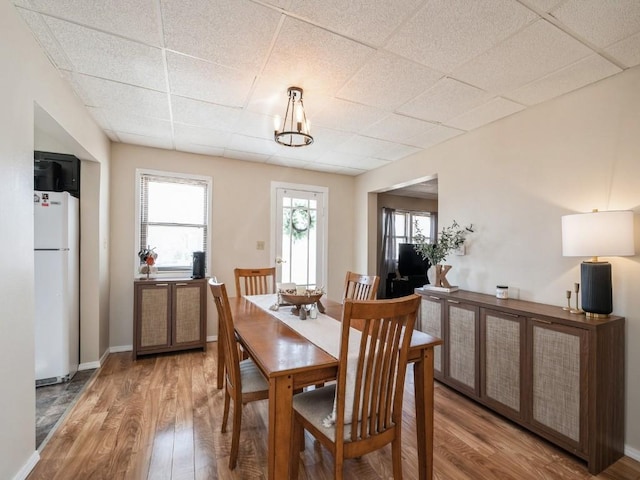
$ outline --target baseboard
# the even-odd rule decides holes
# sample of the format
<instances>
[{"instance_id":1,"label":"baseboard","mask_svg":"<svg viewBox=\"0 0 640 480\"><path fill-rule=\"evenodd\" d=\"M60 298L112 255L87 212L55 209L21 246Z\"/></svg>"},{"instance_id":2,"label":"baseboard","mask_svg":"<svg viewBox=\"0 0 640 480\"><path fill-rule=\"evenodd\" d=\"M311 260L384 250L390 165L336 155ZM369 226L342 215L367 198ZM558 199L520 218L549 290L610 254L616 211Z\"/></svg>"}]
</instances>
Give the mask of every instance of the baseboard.
<instances>
[{"instance_id":1,"label":"baseboard","mask_svg":"<svg viewBox=\"0 0 640 480\"><path fill-rule=\"evenodd\" d=\"M112 353L118 353L132 351L134 346L130 345L124 345L122 346L113 346L109 348L109 352Z\"/></svg>"},{"instance_id":2,"label":"baseboard","mask_svg":"<svg viewBox=\"0 0 640 480\"><path fill-rule=\"evenodd\" d=\"M101 358L97 361L89 362L87 362L80 364L78 370L88 370L100 368L104 363L109 354L109 349L107 349L103 354Z\"/></svg>"},{"instance_id":3,"label":"baseboard","mask_svg":"<svg viewBox=\"0 0 640 480\"><path fill-rule=\"evenodd\" d=\"M625 446L625 450L624 451L625 455L635 460L640 462L640 450L633 448L629 446Z\"/></svg>"},{"instance_id":4,"label":"baseboard","mask_svg":"<svg viewBox=\"0 0 640 480\"><path fill-rule=\"evenodd\" d=\"M217 334L216 336L208 336L206 340L208 343L211 342L217 342L218 340Z\"/></svg>"},{"instance_id":5,"label":"baseboard","mask_svg":"<svg viewBox=\"0 0 640 480\"><path fill-rule=\"evenodd\" d=\"M34 451L28 460L19 471L13 478L13 480L25 480L36 465L40 461L40 456L38 451Z\"/></svg>"}]
</instances>

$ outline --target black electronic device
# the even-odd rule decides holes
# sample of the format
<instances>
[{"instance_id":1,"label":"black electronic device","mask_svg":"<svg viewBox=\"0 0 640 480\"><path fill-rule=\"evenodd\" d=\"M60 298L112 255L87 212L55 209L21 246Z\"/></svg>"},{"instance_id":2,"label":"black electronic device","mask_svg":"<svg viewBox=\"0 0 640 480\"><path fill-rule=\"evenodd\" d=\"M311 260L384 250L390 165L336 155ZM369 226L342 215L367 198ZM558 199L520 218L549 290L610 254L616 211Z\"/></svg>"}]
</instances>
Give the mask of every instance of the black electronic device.
<instances>
[{"instance_id":1,"label":"black electronic device","mask_svg":"<svg viewBox=\"0 0 640 480\"><path fill-rule=\"evenodd\" d=\"M193 261L192 278L197 279L205 278L205 252L199 251L193 253Z\"/></svg>"},{"instance_id":2,"label":"black electronic device","mask_svg":"<svg viewBox=\"0 0 640 480\"><path fill-rule=\"evenodd\" d=\"M34 151L34 189L42 191L67 191L73 196L79 198L80 194L80 160L76 157L72 155L49 152Z\"/></svg>"},{"instance_id":3,"label":"black electronic device","mask_svg":"<svg viewBox=\"0 0 640 480\"><path fill-rule=\"evenodd\" d=\"M414 250L415 244L404 243L398 244L398 272L403 277L407 277L417 275L425 275L430 266L430 264L428 260L422 258L420 254Z\"/></svg>"}]
</instances>

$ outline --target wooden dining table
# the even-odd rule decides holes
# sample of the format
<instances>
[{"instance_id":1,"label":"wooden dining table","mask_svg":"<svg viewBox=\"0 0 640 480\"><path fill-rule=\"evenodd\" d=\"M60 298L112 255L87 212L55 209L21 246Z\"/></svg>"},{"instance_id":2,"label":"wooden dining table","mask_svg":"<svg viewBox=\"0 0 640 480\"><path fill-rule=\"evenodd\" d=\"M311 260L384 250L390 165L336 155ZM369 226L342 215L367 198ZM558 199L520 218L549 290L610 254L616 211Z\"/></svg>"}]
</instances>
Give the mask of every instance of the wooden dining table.
<instances>
[{"instance_id":1,"label":"wooden dining table","mask_svg":"<svg viewBox=\"0 0 640 480\"><path fill-rule=\"evenodd\" d=\"M332 380L337 377L338 360L301 335L271 314L243 297L229 298L238 341L269 381L268 455L268 479L281 480L290 478L289 466L290 446L292 430L292 401L294 392L304 387ZM433 370L433 348L442 344L442 340L414 329L409 354L409 361L413 364L414 376L418 464L419 480L433 479L433 419L434 397ZM322 299L327 315L337 320L342 318L342 304ZM219 362L224 362L224 358L219 357Z\"/></svg>"}]
</instances>

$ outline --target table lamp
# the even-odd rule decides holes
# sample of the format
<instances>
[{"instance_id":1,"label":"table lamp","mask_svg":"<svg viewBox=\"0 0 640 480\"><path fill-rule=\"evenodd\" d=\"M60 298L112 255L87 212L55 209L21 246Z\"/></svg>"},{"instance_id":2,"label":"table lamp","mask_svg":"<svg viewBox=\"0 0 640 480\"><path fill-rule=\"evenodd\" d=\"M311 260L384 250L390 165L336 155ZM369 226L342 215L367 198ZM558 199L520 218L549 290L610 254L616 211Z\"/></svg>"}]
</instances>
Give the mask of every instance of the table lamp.
<instances>
[{"instance_id":1,"label":"table lamp","mask_svg":"<svg viewBox=\"0 0 640 480\"><path fill-rule=\"evenodd\" d=\"M562 246L563 256L574 256L593 257L581 263L582 308L588 317L597 318L606 317L613 311L612 299L611 264L605 261L599 261L597 257L624 256L631 256L635 255L634 246L633 211L609 211L599 212L595 210L589 213L566 215L562 217Z\"/></svg>"}]
</instances>

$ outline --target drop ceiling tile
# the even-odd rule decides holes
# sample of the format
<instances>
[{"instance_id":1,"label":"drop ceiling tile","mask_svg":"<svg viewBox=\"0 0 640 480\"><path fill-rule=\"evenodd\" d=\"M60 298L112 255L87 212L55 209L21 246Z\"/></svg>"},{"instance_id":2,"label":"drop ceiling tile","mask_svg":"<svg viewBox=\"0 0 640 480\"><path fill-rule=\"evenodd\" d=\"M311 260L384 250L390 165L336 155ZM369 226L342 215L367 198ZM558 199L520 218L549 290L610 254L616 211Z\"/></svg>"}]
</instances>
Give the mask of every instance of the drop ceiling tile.
<instances>
[{"instance_id":1,"label":"drop ceiling tile","mask_svg":"<svg viewBox=\"0 0 640 480\"><path fill-rule=\"evenodd\" d=\"M636 34L608 47L606 51L628 67L633 67L640 64L640 34Z\"/></svg>"},{"instance_id":2,"label":"drop ceiling tile","mask_svg":"<svg viewBox=\"0 0 640 480\"><path fill-rule=\"evenodd\" d=\"M28 8L32 8L32 6L29 0L12 0L12 2L15 6Z\"/></svg>"},{"instance_id":3,"label":"drop ceiling tile","mask_svg":"<svg viewBox=\"0 0 640 480\"><path fill-rule=\"evenodd\" d=\"M350 132L359 132L363 130L385 117L388 114L382 110L356 103L334 98L328 101L324 108L314 116L308 115L309 120L310 118L312 133L315 125Z\"/></svg>"},{"instance_id":4,"label":"drop ceiling tile","mask_svg":"<svg viewBox=\"0 0 640 480\"><path fill-rule=\"evenodd\" d=\"M247 136L256 137L267 139L274 141L274 130L275 126L274 121L274 117L244 110L236 126L235 130Z\"/></svg>"},{"instance_id":5,"label":"drop ceiling tile","mask_svg":"<svg viewBox=\"0 0 640 480\"><path fill-rule=\"evenodd\" d=\"M287 16L277 38L263 72L266 76L276 79L284 80L291 85L301 86L306 89L321 91L332 91L342 86L365 62L373 53L373 49L322 29Z\"/></svg>"},{"instance_id":6,"label":"drop ceiling tile","mask_svg":"<svg viewBox=\"0 0 640 480\"><path fill-rule=\"evenodd\" d=\"M334 173L336 174L342 171L345 167L338 166L329 164L317 163L315 164L310 164L308 168L310 170L327 173Z\"/></svg>"},{"instance_id":7,"label":"drop ceiling tile","mask_svg":"<svg viewBox=\"0 0 640 480\"><path fill-rule=\"evenodd\" d=\"M102 1L72 0L32 0L31 3L38 11L90 27L140 41L152 46L162 46L162 41L160 23L160 15L157 0L116 0Z\"/></svg>"},{"instance_id":8,"label":"drop ceiling tile","mask_svg":"<svg viewBox=\"0 0 640 480\"><path fill-rule=\"evenodd\" d=\"M207 146L211 147L226 148L230 141L231 133L200 127L178 124L174 124L174 136L176 144L182 144L186 143Z\"/></svg>"},{"instance_id":9,"label":"drop ceiling tile","mask_svg":"<svg viewBox=\"0 0 640 480\"><path fill-rule=\"evenodd\" d=\"M463 0L433 0L425 3L424 7L392 36L385 49L414 60L444 73L449 72L500 42L534 20L537 16L519 3L509 0L485 0L478 2Z\"/></svg>"},{"instance_id":10,"label":"drop ceiling tile","mask_svg":"<svg viewBox=\"0 0 640 480\"><path fill-rule=\"evenodd\" d=\"M605 47L640 32L640 2L636 0L568 0L552 12L554 17L582 37L600 47Z\"/></svg>"},{"instance_id":11,"label":"drop ceiling tile","mask_svg":"<svg viewBox=\"0 0 640 480\"><path fill-rule=\"evenodd\" d=\"M409 139L408 143L414 146L424 148L428 148L432 146L464 133L466 131L441 125L437 125L426 132L415 136Z\"/></svg>"},{"instance_id":12,"label":"drop ceiling tile","mask_svg":"<svg viewBox=\"0 0 640 480\"><path fill-rule=\"evenodd\" d=\"M422 150L416 147L397 143L389 143L379 151L377 153L374 157L390 161L395 161L418 152Z\"/></svg>"},{"instance_id":13,"label":"drop ceiling tile","mask_svg":"<svg viewBox=\"0 0 640 480\"><path fill-rule=\"evenodd\" d=\"M528 0L528 3L539 10L545 12L549 12L557 6L567 0Z\"/></svg>"},{"instance_id":14,"label":"drop ceiling tile","mask_svg":"<svg viewBox=\"0 0 640 480\"><path fill-rule=\"evenodd\" d=\"M161 91L166 91L165 73L161 50L141 43L104 33L68 22L49 17L46 22L55 38L66 53L76 72L102 78Z\"/></svg>"},{"instance_id":15,"label":"drop ceiling tile","mask_svg":"<svg viewBox=\"0 0 640 480\"><path fill-rule=\"evenodd\" d=\"M399 108L398 112L426 120L437 122L443 122L489 100L493 96L483 90L461 82L451 78L443 78L434 86L416 98Z\"/></svg>"},{"instance_id":16,"label":"drop ceiling tile","mask_svg":"<svg viewBox=\"0 0 640 480\"><path fill-rule=\"evenodd\" d=\"M104 132L111 141L116 142L121 142L121 141L116 133L117 132L115 132L111 130L104 130Z\"/></svg>"},{"instance_id":17,"label":"drop ceiling tile","mask_svg":"<svg viewBox=\"0 0 640 480\"><path fill-rule=\"evenodd\" d=\"M261 76L256 82L250 98L246 105L246 109L252 112L273 116L277 115L284 117L288 99L287 90L289 86L296 86L303 89L303 101L305 105L305 110L309 110L309 99L310 93L305 87L305 85L291 85L285 80L281 80L273 79Z\"/></svg>"},{"instance_id":18,"label":"drop ceiling tile","mask_svg":"<svg viewBox=\"0 0 640 480\"><path fill-rule=\"evenodd\" d=\"M561 95L620 72L619 68L599 55L594 54L558 71L544 77L506 95L510 99L525 105L533 105Z\"/></svg>"},{"instance_id":19,"label":"drop ceiling tile","mask_svg":"<svg viewBox=\"0 0 640 480\"><path fill-rule=\"evenodd\" d=\"M171 139L165 138L154 137L150 137L121 132L116 132L121 142L128 144L145 146L168 150L173 150L174 148Z\"/></svg>"},{"instance_id":20,"label":"drop ceiling tile","mask_svg":"<svg viewBox=\"0 0 640 480\"><path fill-rule=\"evenodd\" d=\"M91 107L86 107L89 112L98 125L105 130L113 130L112 126L105 114L105 109L101 108Z\"/></svg>"},{"instance_id":21,"label":"drop ceiling tile","mask_svg":"<svg viewBox=\"0 0 640 480\"><path fill-rule=\"evenodd\" d=\"M344 175L353 176L357 176L361 174L366 172L368 170L360 169L356 169L348 167L344 167L336 170L334 173Z\"/></svg>"},{"instance_id":22,"label":"drop ceiling tile","mask_svg":"<svg viewBox=\"0 0 640 480\"><path fill-rule=\"evenodd\" d=\"M317 147L325 151L328 151L334 149L352 137L351 133L324 127L316 126L311 125L311 133L314 139L313 147Z\"/></svg>"},{"instance_id":23,"label":"drop ceiling tile","mask_svg":"<svg viewBox=\"0 0 640 480\"><path fill-rule=\"evenodd\" d=\"M363 170L369 170L381 167L389 164L392 162L382 159L378 158L357 156L353 156L350 158L345 160L344 166L354 169Z\"/></svg>"},{"instance_id":24,"label":"drop ceiling tile","mask_svg":"<svg viewBox=\"0 0 640 480\"><path fill-rule=\"evenodd\" d=\"M269 164L283 166L293 168L307 168L312 164L309 161L286 157L278 155L273 155L268 159L266 163Z\"/></svg>"},{"instance_id":25,"label":"drop ceiling tile","mask_svg":"<svg viewBox=\"0 0 640 480\"><path fill-rule=\"evenodd\" d=\"M230 67L250 70L255 74L258 67L262 64L276 30L281 15L277 10L244 0L220 0L213 2L209 0L185 0L179 1L161 0L164 23L164 32L167 49L214 62Z\"/></svg>"},{"instance_id":26,"label":"drop ceiling tile","mask_svg":"<svg viewBox=\"0 0 640 480\"><path fill-rule=\"evenodd\" d=\"M377 153L388 147L391 142L386 141L360 135L355 135L334 149L335 151L350 154L356 154L369 157L367 156L377 157Z\"/></svg>"},{"instance_id":27,"label":"drop ceiling tile","mask_svg":"<svg viewBox=\"0 0 640 480\"><path fill-rule=\"evenodd\" d=\"M379 46L421 2L421 0L387 0L383 2L373 2L369 0L351 0L347 2L343 0L323 0L321 9L317 0L294 0L289 10L315 23L346 36L373 45Z\"/></svg>"},{"instance_id":28,"label":"drop ceiling tile","mask_svg":"<svg viewBox=\"0 0 640 480\"><path fill-rule=\"evenodd\" d=\"M232 134L227 149L234 150L241 152L247 152L252 153L265 154L270 156L278 153L278 146L275 141L262 138L251 137L239 134ZM279 147L283 149L287 147Z\"/></svg>"},{"instance_id":29,"label":"drop ceiling tile","mask_svg":"<svg viewBox=\"0 0 640 480\"><path fill-rule=\"evenodd\" d=\"M183 97L172 95L171 100L173 120L179 123L203 127L217 130L230 132L233 131L242 115L242 109L235 107L229 107Z\"/></svg>"},{"instance_id":30,"label":"drop ceiling tile","mask_svg":"<svg viewBox=\"0 0 640 480\"><path fill-rule=\"evenodd\" d=\"M239 160L255 162L260 163L264 163L270 158L270 154L264 154L244 152L227 149L225 149L224 157Z\"/></svg>"},{"instance_id":31,"label":"drop ceiling tile","mask_svg":"<svg viewBox=\"0 0 640 480\"><path fill-rule=\"evenodd\" d=\"M423 134L434 128L435 124L414 118L396 114L391 114L378 122L365 129L362 133L367 136L395 142L404 143L410 139L418 135Z\"/></svg>"},{"instance_id":32,"label":"drop ceiling tile","mask_svg":"<svg viewBox=\"0 0 640 480\"><path fill-rule=\"evenodd\" d=\"M43 48L53 64L63 70L71 70L73 67L63 50L53 36L49 28L40 14L21 8L17 8L20 14L32 31L36 39Z\"/></svg>"},{"instance_id":33,"label":"drop ceiling tile","mask_svg":"<svg viewBox=\"0 0 640 480\"><path fill-rule=\"evenodd\" d=\"M587 47L544 20L540 20L502 43L474 59L454 72L453 76L461 80L484 89L493 93L499 94L515 89L540 78L554 71L571 64L593 52Z\"/></svg>"},{"instance_id":34,"label":"drop ceiling tile","mask_svg":"<svg viewBox=\"0 0 640 480\"><path fill-rule=\"evenodd\" d=\"M327 151L327 150L317 145L315 142L308 146L296 148L294 147L288 147L277 144L272 140L275 145L274 155L284 157L307 161L314 161Z\"/></svg>"},{"instance_id":35,"label":"drop ceiling tile","mask_svg":"<svg viewBox=\"0 0 640 480\"><path fill-rule=\"evenodd\" d=\"M253 74L170 52L166 52L171 93L177 95L233 107L242 107L249 93L254 78Z\"/></svg>"},{"instance_id":36,"label":"drop ceiling tile","mask_svg":"<svg viewBox=\"0 0 640 480\"><path fill-rule=\"evenodd\" d=\"M363 68L356 73L338 93L338 97L355 102L390 110L395 109L433 85L441 78L442 74L424 66L384 51L379 51L369 59Z\"/></svg>"},{"instance_id":37,"label":"drop ceiling tile","mask_svg":"<svg viewBox=\"0 0 640 480\"><path fill-rule=\"evenodd\" d=\"M368 163L372 165L379 166L385 165L391 162L383 160L356 154L334 151L328 152L319 158L316 162L316 164L339 168L346 167L365 169L364 165Z\"/></svg>"},{"instance_id":38,"label":"drop ceiling tile","mask_svg":"<svg viewBox=\"0 0 640 480\"><path fill-rule=\"evenodd\" d=\"M169 120L169 104L167 94L151 90L93 77L79 74L72 74L73 82L80 88L76 90L87 106L99 107L111 110L120 111L124 113L133 112L141 116Z\"/></svg>"},{"instance_id":39,"label":"drop ceiling tile","mask_svg":"<svg viewBox=\"0 0 640 480\"><path fill-rule=\"evenodd\" d=\"M171 139L172 135L172 126L170 121L154 118L139 116L132 112L114 111L107 109L101 109L101 113L109 124L115 126L118 132L153 137L162 137Z\"/></svg>"},{"instance_id":40,"label":"drop ceiling tile","mask_svg":"<svg viewBox=\"0 0 640 480\"><path fill-rule=\"evenodd\" d=\"M176 150L181 151L203 155L214 156L222 157L224 153L224 148L208 146L176 141Z\"/></svg>"},{"instance_id":41,"label":"drop ceiling tile","mask_svg":"<svg viewBox=\"0 0 640 480\"><path fill-rule=\"evenodd\" d=\"M505 117L522 110L525 108L523 105L516 103L504 98L498 97L487 103L457 117L446 123L450 126L464 130L471 130Z\"/></svg>"}]
</instances>

